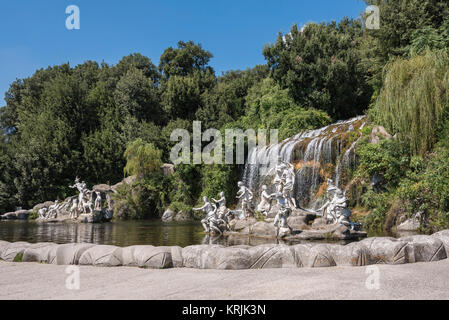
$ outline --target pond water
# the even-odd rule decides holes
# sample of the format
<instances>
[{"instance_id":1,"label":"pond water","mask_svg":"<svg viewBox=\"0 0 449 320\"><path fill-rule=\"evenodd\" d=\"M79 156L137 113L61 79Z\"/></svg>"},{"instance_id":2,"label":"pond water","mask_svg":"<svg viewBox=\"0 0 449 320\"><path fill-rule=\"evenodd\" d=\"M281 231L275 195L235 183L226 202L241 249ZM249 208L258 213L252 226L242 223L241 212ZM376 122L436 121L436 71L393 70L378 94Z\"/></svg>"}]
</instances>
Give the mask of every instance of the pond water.
<instances>
[{"instance_id":1,"label":"pond water","mask_svg":"<svg viewBox=\"0 0 449 320\"><path fill-rule=\"evenodd\" d=\"M94 224L86 223L41 223L33 221L0 221L0 240L13 242L24 241L31 243L43 242L66 243L78 243L82 242L100 244L114 245L123 247L133 245L176 246L183 247L198 244L219 244L228 246L239 245L257 245L271 243L279 243L292 244L303 243L309 241L293 242L286 242L281 240L244 236L206 236L201 225L198 221L175 222L165 223L159 220L143 220L138 221L116 221L109 223ZM377 234L369 236L386 236ZM340 241L339 243L346 243L349 241Z\"/></svg>"},{"instance_id":2,"label":"pond water","mask_svg":"<svg viewBox=\"0 0 449 320\"><path fill-rule=\"evenodd\" d=\"M80 242L121 246L140 245L169 246L179 246L183 247L198 244L219 244L227 246L240 245L257 245L271 243L295 244L300 242L289 243L281 240L244 236L209 236L204 234L201 224L195 221L165 223L159 220L145 220L141 221L116 221L109 223L96 224L84 223L40 223L33 221L0 221L0 240L13 242L24 241L31 243L44 242L52 242L60 244L69 243L80 243Z\"/></svg>"}]
</instances>

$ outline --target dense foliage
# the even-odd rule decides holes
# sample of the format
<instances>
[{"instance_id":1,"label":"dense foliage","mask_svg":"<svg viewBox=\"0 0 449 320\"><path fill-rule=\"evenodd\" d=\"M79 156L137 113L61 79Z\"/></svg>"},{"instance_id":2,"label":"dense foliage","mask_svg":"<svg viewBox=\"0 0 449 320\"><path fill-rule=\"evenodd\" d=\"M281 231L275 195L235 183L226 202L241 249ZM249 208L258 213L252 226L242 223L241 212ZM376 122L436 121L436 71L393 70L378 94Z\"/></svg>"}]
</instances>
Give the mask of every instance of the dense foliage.
<instances>
[{"instance_id":1,"label":"dense foliage","mask_svg":"<svg viewBox=\"0 0 449 320\"><path fill-rule=\"evenodd\" d=\"M283 139L306 129L318 128L337 120L368 113L371 121L357 147L359 165L353 173L351 184L357 195L355 204L368 213L363 219L368 228L374 230L389 228L397 222L400 216L410 216L419 211L423 211L429 228L437 229L448 225L449 199L449 92L449 63L447 50L449 46L449 2L442 0L367 0L367 4L380 6L381 26L379 30L365 30L361 20L344 19L340 22L310 23L301 28L293 26L288 34L279 34L274 43L266 45L262 52L268 63L245 70L231 70L218 77L210 64L213 54L192 41L182 41L162 52L158 67L146 56L135 53L122 58L116 65L88 61L75 67L65 64L35 71L31 77L14 81L5 95L6 106L0 109L0 125L2 132L0 143L0 212L11 210L16 206L31 207L37 203L71 195L75 190L67 188L78 175L91 184L120 182L125 175L136 175L136 180L129 185L122 184L115 197L117 218L146 218L158 216L167 208L189 212L198 202L202 195L217 197L220 191L224 191L231 207L235 198L236 184L240 177L242 167L235 165L178 164L172 175L165 175L158 169L163 162L169 162L170 151L175 142L169 140L172 130L180 128L192 132L192 121L202 121L202 129L215 128L223 132L225 128L279 129L279 138ZM382 140L376 144L370 143L370 128L382 124L395 138ZM377 180L376 186L370 183L374 176Z\"/></svg>"}]
</instances>

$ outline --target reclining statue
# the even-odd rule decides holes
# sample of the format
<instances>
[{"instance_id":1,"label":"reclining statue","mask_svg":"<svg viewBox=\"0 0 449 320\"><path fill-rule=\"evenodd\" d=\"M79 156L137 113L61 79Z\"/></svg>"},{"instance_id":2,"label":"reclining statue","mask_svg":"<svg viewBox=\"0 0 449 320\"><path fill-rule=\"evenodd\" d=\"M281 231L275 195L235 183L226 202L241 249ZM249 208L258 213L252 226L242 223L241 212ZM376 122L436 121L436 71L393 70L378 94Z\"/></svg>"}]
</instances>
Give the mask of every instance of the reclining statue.
<instances>
[{"instance_id":1,"label":"reclining statue","mask_svg":"<svg viewBox=\"0 0 449 320\"><path fill-rule=\"evenodd\" d=\"M327 201L318 209L322 216L325 220L327 224L342 224L351 228L352 229L359 229L361 225L350 220L351 212L348 206L348 200L344 192L339 188L333 184L333 180L329 179L327 181L328 187L326 193L326 197Z\"/></svg>"}]
</instances>

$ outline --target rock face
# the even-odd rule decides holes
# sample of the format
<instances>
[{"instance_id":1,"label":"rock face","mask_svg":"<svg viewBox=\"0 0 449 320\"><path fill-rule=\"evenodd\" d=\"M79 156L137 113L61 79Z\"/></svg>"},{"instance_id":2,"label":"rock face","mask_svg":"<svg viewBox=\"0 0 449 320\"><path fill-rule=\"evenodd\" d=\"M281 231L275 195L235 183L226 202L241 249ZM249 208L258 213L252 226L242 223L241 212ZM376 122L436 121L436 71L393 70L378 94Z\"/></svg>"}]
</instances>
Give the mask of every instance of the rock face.
<instances>
[{"instance_id":1,"label":"rock face","mask_svg":"<svg viewBox=\"0 0 449 320\"><path fill-rule=\"evenodd\" d=\"M0 219L7 220L27 220L31 212L31 210L18 210L18 211L6 213L0 216Z\"/></svg>"},{"instance_id":2,"label":"rock face","mask_svg":"<svg viewBox=\"0 0 449 320\"><path fill-rule=\"evenodd\" d=\"M83 243L58 245L53 243L43 243L31 244L24 242L12 243L0 240L0 259L7 261L42 262L53 264L66 265L72 264L102 266L133 266L158 269L183 267L205 269L250 269L316 267L349 266L363 266L375 264L399 264L421 262L431 262L446 259L449 248L449 229L429 236L421 235L401 238L375 237L345 245L321 243L311 243L292 245L264 244L256 246L239 245L228 247L220 245L194 245L183 248L175 246L159 247L148 245L129 246L124 248L107 245L98 245Z\"/></svg>"}]
</instances>

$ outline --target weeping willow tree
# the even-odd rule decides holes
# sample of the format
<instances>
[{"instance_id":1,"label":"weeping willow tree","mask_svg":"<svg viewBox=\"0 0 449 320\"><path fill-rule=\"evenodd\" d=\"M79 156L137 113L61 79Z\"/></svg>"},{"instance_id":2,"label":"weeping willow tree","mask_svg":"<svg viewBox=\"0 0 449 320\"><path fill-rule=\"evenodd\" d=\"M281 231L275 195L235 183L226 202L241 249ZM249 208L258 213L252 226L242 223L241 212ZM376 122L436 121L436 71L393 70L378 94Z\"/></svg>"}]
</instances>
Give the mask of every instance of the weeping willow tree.
<instances>
[{"instance_id":1,"label":"weeping willow tree","mask_svg":"<svg viewBox=\"0 0 449 320\"><path fill-rule=\"evenodd\" d=\"M124 171L125 174L135 175L139 178L143 178L150 173L159 171L162 164L161 157L161 151L154 147L154 145L150 143L146 143L140 138L129 144L124 154L127 161Z\"/></svg>"},{"instance_id":2,"label":"weeping willow tree","mask_svg":"<svg viewBox=\"0 0 449 320\"><path fill-rule=\"evenodd\" d=\"M445 114L449 109L449 57L447 51L442 50L436 51L426 50L423 54L414 56L409 59L399 58L385 66L383 86L375 106L372 111L375 121L384 125L392 134L398 134L399 139L409 145L412 153L422 155L431 149L436 140L437 132L441 126Z\"/></svg>"}]
</instances>

